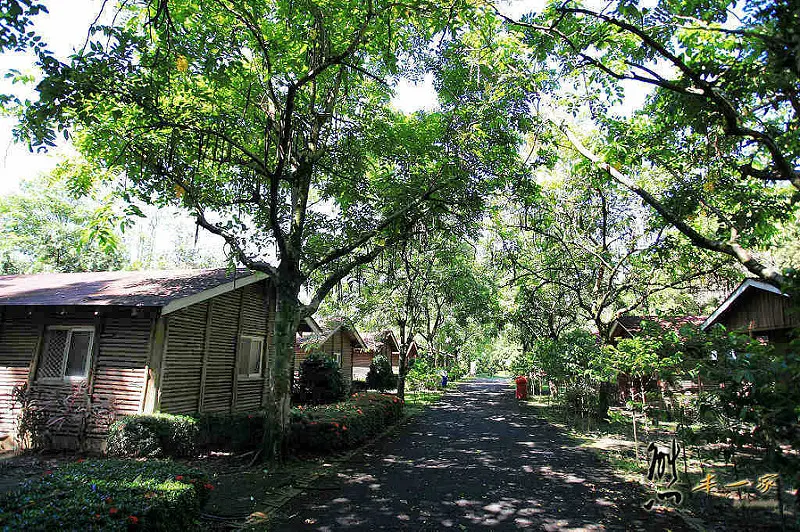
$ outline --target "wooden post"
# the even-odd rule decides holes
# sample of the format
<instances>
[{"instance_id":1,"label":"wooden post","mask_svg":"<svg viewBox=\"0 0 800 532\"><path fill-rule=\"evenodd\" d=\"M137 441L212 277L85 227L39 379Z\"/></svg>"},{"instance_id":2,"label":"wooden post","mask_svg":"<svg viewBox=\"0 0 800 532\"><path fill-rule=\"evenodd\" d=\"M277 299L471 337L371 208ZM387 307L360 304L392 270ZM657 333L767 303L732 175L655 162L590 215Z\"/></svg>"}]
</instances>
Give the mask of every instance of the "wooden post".
<instances>
[{"instance_id":1,"label":"wooden post","mask_svg":"<svg viewBox=\"0 0 800 532\"><path fill-rule=\"evenodd\" d=\"M94 384L96 380L96 374L99 361L100 351L100 340L104 329L105 319L98 309L95 314L94 320L94 334L90 364L91 364L86 384L86 410L79 426L78 443L82 450L87 449L87 436L89 432L89 425L93 420L93 403L92 399L94 390Z\"/></svg>"},{"instance_id":2,"label":"wooden post","mask_svg":"<svg viewBox=\"0 0 800 532\"><path fill-rule=\"evenodd\" d=\"M213 299L210 299L206 305L206 311L207 309L204 336L204 344L201 371L201 375L199 391L197 411L202 413L204 405L204 397L207 374L207 370L210 344L210 333L213 304Z\"/></svg>"},{"instance_id":3,"label":"wooden post","mask_svg":"<svg viewBox=\"0 0 800 532\"><path fill-rule=\"evenodd\" d=\"M163 316L159 316L154 320L153 329L151 335L151 343L147 363L145 367L146 372L145 377L146 381L144 386L142 404L140 411L145 414L151 414L160 410L160 398L161 382L164 366L163 356L164 356L166 341L167 318Z\"/></svg>"},{"instance_id":4,"label":"wooden post","mask_svg":"<svg viewBox=\"0 0 800 532\"><path fill-rule=\"evenodd\" d=\"M43 341L45 333L45 326L43 322L40 322L37 326L37 331L38 337L33 350L31 353L31 357L26 385L28 390L30 389L33 384L38 366L39 360L43 347Z\"/></svg>"},{"instance_id":5,"label":"wooden post","mask_svg":"<svg viewBox=\"0 0 800 532\"><path fill-rule=\"evenodd\" d=\"M236 408L238 391L239 359L241 354L239 351L241 343L241 336L243 332L244 300L245 302L245 289L240 289L239 309L238 318L237 331L234 350L234 363L232 379L232 387L230 411L234 412ZM266 347L262 346L262 350Z\"/></svg>"}]
</instances>

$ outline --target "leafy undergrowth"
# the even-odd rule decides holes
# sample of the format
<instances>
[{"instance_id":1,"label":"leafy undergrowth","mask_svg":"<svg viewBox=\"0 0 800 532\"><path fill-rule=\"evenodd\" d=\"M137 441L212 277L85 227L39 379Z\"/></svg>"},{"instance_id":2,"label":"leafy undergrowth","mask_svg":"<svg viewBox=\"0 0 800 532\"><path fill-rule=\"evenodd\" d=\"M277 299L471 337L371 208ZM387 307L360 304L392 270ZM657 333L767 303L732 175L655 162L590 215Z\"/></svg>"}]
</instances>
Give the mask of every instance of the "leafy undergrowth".
<instances>
[{"instance_id":1,"label":"leafy undergrowth","mask_svg":"<svg viewBox=\"0 0 800 532\"><path fill-rule=\"evenodd\" d=\"M43 476L26 481L16 490L0 496L0 530L167 530L192 528L198 520L201 508L212 486L201 471L172 461L79 460L45 472Z\"/></svg>"},{"instance_id":2,"label":"leafy undergrowth","mask_svg":"<svg viewBox=\"0 0 800 532\"><path fill-rule=\"evenodd\" d=\"M759 479L770 472L766 469L757 453L739 457L736 466L725 462L717 447L710 445L689 445L684 453L679 453L676 464L679 479L674 488L680 489L685 499L678 510L691 519L702 521L704 526L714 529L735 530L782 530L776 486L764 493L758 490ZM564 430L583 447L589 448L612 467L619 476L642 484L650 495L656 494L656 485L646 478L651 457L646 450L651 442L667 447L676 433L676 424L661 422L657 424L637 418L639 449L637 454L631 417L625 410L612 410L611 421L599 422L580 417L574 418L567 416L564 409L545 396L533 396L527 403L541 417ZM797 514L792 487L784 485L783 500L786 529L798 529ZM724 485L749 480L751 484L741 489L729 489ZM709 488L708 494L704 488L707 483ZM707 475L714 475L709 482Z\"/></svg>"}]
</instances>

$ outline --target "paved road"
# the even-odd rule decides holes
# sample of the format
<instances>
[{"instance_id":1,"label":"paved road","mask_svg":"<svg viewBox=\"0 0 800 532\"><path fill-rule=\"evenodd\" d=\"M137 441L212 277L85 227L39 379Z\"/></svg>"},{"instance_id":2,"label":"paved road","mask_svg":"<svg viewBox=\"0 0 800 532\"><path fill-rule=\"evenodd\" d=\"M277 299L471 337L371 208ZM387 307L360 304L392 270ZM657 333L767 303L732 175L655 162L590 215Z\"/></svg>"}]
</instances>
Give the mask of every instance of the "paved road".
<instances>
[{"instance_id":1,"label":"paved road","mask_svg":"<svg viewBox=\"0 0 800 532\"><path fill-rule=\"evenodd\" d=\"M644 512L640 507L646 496L634 485L620 480L588 450L577 448L559 429L533 415L529 408L518 405L506 381L485 379L463 384L399 432L348 462L337 474L322 478L312 490L295 500L275 527L279 530L369 530L381 529L434 530L483 530L489 528L501 530L686 530L686 525L678 516Z\"/></svg>"}]
</instances>

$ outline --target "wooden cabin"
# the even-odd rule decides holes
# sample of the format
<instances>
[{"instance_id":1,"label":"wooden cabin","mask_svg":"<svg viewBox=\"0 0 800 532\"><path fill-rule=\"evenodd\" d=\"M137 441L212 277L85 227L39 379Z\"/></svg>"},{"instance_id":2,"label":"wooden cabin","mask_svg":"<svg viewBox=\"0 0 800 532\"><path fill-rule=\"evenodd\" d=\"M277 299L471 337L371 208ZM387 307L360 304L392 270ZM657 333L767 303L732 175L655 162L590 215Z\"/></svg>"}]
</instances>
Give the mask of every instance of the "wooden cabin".
<instances>
[{"instance_id":1,"label":"wooden cabin","mask_svg":"<svg viewBox=\"0 0 800 532\"><path fill-rule=\"evenodd\" d=\"M632 338L636 336L641 330L643 321L648 321L656 323L661 326L664 330L677 331L681 329L684 325L690 325L699 326L705 321L705 317L701 316L673 316L669 317L624 315L613 321L610 328L609 335L609 342L614 345L621 339Z\"/></svg>"},{"instance_id":2,"label":"wooden cabin","mask_svg":"<svg viewBox=\"0 0 800 532\"><path fill-rule=\"evenodd\" d=\"M624 315L612 322L609 334L609 343L616 346L619 341L623 339L633 338L639 334L643 328L642 323L646 321L658 324L663 330L677 332L686 325L700 326L706 318L702 316L673 316L669 317ZM631 387L638 390L643 387L650 391L655 390L660 386L665 387L669 385L657 378L646 377L643 383L624 373L617 373L617 399L620 403L630 399ZM697 391L697 387L700 381L684 378L677 381L674 385L674 390L683 393Z\"/></svg>"},{"instance_id":3,"label":"wooden cabin","mask_svg":"<svg viewBox=\"0 0 800 532\"><path fill-rule=\"evenodd\" d=\"M792 331L800 326L800 313L792 310L790 297L774 286L755 279L746 279L703 323L701 329L706 330L717 324L721 324L729 330L741 332L777 345L786 344L792 339Z\"/></svg>"},{"instance_id":4,"label":"wooden cabin","mask_svg":"<svg viewBox=\"0 0 800 532\"><path fill-rule=\"evenodd\" d=\"M415 341L412 340L409 345L406 356L407 364L410 364L412 360L415 360L418 356L418 347Z\"/></svg>"},{"instance_id":5,"label":"wooden cabin","mask_svg":"<svg viewBox=\"0 0 800 532\"><path fill-rule=\"evenodd\" d=\"M302 361L313 352L322 353L334 358L339 364L343 379L348 390L353 379L353 364L355 351L366 348L364 341L354 326L345 320L333 320L320 327L320 332L298 333L297 340L295 346L295 359L294 363L295 371L298 372Z\"/></svg>"},{"instance_id":6,"label":"wooden cabin","mask_svg":"<svg viewBox=\"0 0 800 532\"><path fill-rule=\"evenodd\" d=\"M179 413L255 411L264 405L268 395L268 361L275 304L275 290L264 274L238 270L204 270L139 272L133 271L0 276L0 438L10 443L16 437L20 415L25 411L46 427L48 447L102 447L108 427L116 417L129 414L163 412Z\"/></svg>"},{"instance_id":7,"label":"wooden cabin","mask_svg":"<svg viewBox=\"0 0 800 532\"><path fill-rule=\"evenodd\" d=\"M394 372L399 375L399 364L400 346L396 337L392 331L387 329L378 333L370 333L363 336L363 339L367 347L363 349L359 349L354 353L353 372L354 379L361 380L365 380L372 360L377 355L382 354L389 360Z\"/></svg>"}]
</instances>

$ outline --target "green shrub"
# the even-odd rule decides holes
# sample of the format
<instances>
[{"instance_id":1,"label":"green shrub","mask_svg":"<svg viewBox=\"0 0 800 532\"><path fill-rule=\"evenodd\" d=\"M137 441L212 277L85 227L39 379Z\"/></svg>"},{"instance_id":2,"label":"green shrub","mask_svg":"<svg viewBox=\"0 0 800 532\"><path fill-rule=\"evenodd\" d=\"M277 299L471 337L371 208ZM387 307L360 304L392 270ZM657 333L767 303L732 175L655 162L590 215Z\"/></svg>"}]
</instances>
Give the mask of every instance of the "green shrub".
<instances>
[{"instance_id":1,"label":"green shrub","mask_svg":"<svg viewBox=\"0 0 800 532\"><path fill-rule=\"evenodd\" d=\"M210 414L200 414L197 418L198 434L197 447L204 450L209 450L239 452L255 449L263 443L265 420L265 412L254 412L256 413Z\"/></svg>"},{"instance_id":2,"label":"green shrub","mask_svg":"<svg viewBox=\"0 0 800 532\"><path fill-rule=\"evenodd\" d=\"M453 365L447 370L448 374L448 379L453 382L463 378L467 373L467 369L459 365Z\"/></svg>"},{"instance_id":3,"label":"green shrub","mask_svg":"<svg viewBox=\"0 0 800 532\"><path fill-rule=\"evenodd\" d=\"M366 377L366 384L368 389L374 389L382 391L396 388L397 384L397 377L393 374L391 363L385 355L379 354L374 357L371 361L369 371Z\"/></svg>"},{"instance_id":4,"label":"green shrub","mask_svg":"<svg viewBox=\"0 0 800 532\"><path fill-rule=\"evenodd\" d=\"M188 457L194 455L198 432L197 422L193 417L164 414L154 414L150 415L136 415L123 417L111 425L107 438L107 454L111 456L128 457Z\"/></svg>"},{"instance_id":5,"label":"green shrub","mask_svg":"<svg viewBox=\"0 0 800 532\"><path fill-rule=\"evenodd\" d=\"M43 477L28 481L17 491L0 496L0 530L180 530L194 528L207 494L213 487L201 471L168 461L108 460L79 461L45 473Z\"/></svg>"},{"instance_id":6,"label":"green shrub","mask_svg":"<svg viewBox=\"0 0 800 532\"><path fill-rule=\"evenodd\" d=\"M346 401L330 405L304 408L299 406L292 410L290 444L292 451L322 453L354 447L381 432L388 426L396 422L402 415L403 402L395 396L372 393L360 393L353 396Z\"/></svg>"},{"instance_id":7,"label":"green shrub","mask_svg":"<svg viewBox=\"0 0 800 532\"><path fill-rule=\"evenodd\" d=\"M346 396L346 391L339 365L336 361L322 354L312 353L301 363L295 396L295 402L301 404L327 404L342 400Z\"/></svg>"},{"instance_id":8,"label":"green shrub","mask_svg":"<svg viewBox=\"0 0 800 532\"><path fill-rule=\"evenodd\" d=\"M432 367L423 359L418 359L406 375L406 388L411 391L434 390L440 387L441 381L440 371Z\"/></svg>"}]
</instances>

